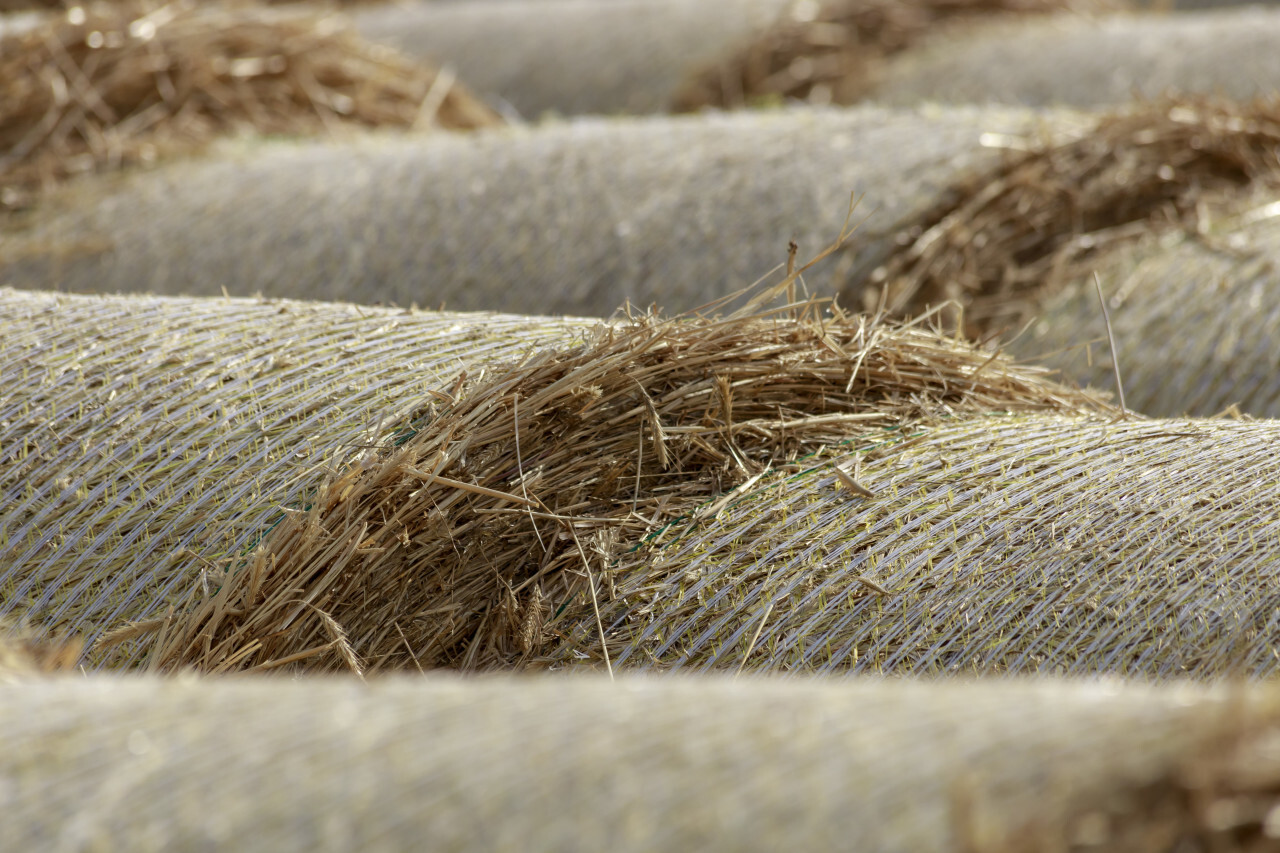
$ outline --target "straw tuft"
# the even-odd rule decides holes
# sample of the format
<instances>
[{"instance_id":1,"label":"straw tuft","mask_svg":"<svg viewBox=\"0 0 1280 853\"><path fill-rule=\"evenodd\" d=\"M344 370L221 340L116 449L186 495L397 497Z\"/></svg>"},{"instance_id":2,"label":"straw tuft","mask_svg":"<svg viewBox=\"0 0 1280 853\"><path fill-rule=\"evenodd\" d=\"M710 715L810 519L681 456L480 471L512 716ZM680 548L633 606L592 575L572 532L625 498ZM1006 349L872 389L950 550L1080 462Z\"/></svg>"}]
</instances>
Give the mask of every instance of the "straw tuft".
<instances>
[{"instance_id":1,"label":"straw tuft","mask_svg":"<svg viewBox=\"0 0 1280 853\"><path fill-rule=\"evenodd\" d=\"M691 111L706 107L733 108L779 99L796 99L818 104L850 104L870 94L877 70L885 59L910 48L928 32L947 22L1003 15L1040 14L1063 10L1086 11L1114 8L1119 4L1082 0L841 0L796 4L793 11L729 57L694 73L680 86L672 100L674 111Z\"/></svg>"},{"instance_id":2,"label":"straw tuft","mask_svg":"<svg viewBox=\"0 0 1280 853\"><path fill-rule=\"evenodd\" d=\"M163 5L137 1L80 5L0 40L0 206L11 209L29 206L35 191L73 174L153 160L162 153L189 151L216 136L246 130L267 134L311 133L352 126L408 128L421 125L468 129L501 123L498 116L444 76L356 37L341 18L248 5L210 5L181 0Z\"/></svg>"},{"instance_id":3,"label":"straw tuft","mask_svg":"<svg viewBox=\"0 0 1280 853\"><path fill-rule=\"evenodd\" d=\"M1048 382L1043 371L1015 367L1003 359L915 327L884 324L805 303L790 313L741 313L728 319L636 317L626 324L601 326L580 346L534 351L519 363L467 375L429 401L400 441L334 475L315 495L307 512L290 513L220 587L169 628L167 641L151 653L158 666L219 671L264 667L331 643L334 627L316 615L316 607L334 619L368 669L443 667L476 670L529 662L557 638L546 622L571 604L614 598L610 569L619 552L675 518L709 513L774 469L867 430L991 410L1097 412L1107 409L1095 398ZM299 662L317 669L350 669L332 649Z\"/></svg>"},{"instance_id":4,"label":"straw tuft","mask_svg":"<svg viewBox=\"0 0 1280 853\"><path fill-rule=\"evenodd\" d=\"M895 243L903 248L870 275L870 282L855 282L845 289L845 299L908 314L948 300L964 305L971 332L1029 311L1028 298L1041 296L1067 278L1087 272L1087 264L1101 249L1175 228L1205 240L1210 211L1230 206L1245 188L1280 186L1280 98L1261 99L1245 104L1220 99L1175 97L1136 105L1102 116L1094 127L1077 136L1032 144L1026 153L1015 153L992 173L968 177L937 208L902 230Z\"/></svg>"}]
</instances>

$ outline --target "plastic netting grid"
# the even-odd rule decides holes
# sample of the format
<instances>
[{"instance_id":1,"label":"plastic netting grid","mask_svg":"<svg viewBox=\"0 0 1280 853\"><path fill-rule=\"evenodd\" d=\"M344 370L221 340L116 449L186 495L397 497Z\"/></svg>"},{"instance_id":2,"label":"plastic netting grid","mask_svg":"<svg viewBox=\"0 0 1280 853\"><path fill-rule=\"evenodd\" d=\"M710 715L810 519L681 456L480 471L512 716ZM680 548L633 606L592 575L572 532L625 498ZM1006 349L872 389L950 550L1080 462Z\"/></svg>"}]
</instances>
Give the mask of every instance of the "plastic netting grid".
<instances>
[{"instance_id":1,"label":"plastic netting grid","mask_svg":"<svg viewBox=\"0 0 1280 853\"><path fill-rule=\"evenodd\" d=\"M701 670L742 666L763 671L977 672L1119 672L1144 676L1268 674L1277 668L1270 640L1280 628L1280 595L1273 590L1280 563L1279 467L1272 424L1213 421L1084 421L1042 415L943 425L889 453L865 453L863 475L878 497L870 502L847 493L825 467L765 485L674 542L634 556L658 567L647 571L625 563L614 575L617 594L605 622L615 664ZM566 646L590 654L599 637L584 620Z\"/></svg>"},{"instance_id":2,"label":"plastic netting grid","mask_svg":"<svg viewBox=\"0 0 1280 853\"><path fill-rule=\"evenodd\" d=\"M514 357L531 345L565 338L576 324L505 316L426 314L249 300L91 299L1 291L0 316L7 330L0 352L0 445L7 464L0 477L7 503L0 519L0 616L15 614L64 630L94 633L125 620L140 620L216 581L224 561L243 552L277 516L322 479L326 465L359 455L362 446L381 440L382 423L393 424L460 370Z\"/></svg>"}]
</instances>

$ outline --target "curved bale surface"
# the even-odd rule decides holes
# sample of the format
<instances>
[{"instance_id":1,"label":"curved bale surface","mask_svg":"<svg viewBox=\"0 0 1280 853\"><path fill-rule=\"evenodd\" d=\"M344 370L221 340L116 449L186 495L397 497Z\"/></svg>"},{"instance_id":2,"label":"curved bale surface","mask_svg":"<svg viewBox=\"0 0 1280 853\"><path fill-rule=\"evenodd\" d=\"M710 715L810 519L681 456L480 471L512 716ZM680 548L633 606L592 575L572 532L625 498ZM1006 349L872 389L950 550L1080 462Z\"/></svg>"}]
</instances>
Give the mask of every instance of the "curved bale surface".
<instances>
[{"instance_id":1,"label":"curved bale surface","mask_svg":"<svg viewBox=\"0 0 1280 853\"><path fill-rule=\"evenodd\" d=\"M1280 572L1280 463L1274 451L1280 432L1273 423L1100 420L1031 415L968 420L869 436L804 464L799 473L780 471L759 481L713 518L695 518L668 528L612 569L599 606L612 666L688 670L861 671L907 674L1026 672L1214 677L1275 675L1274 639L1280 627L1276 582ZM568 625L552 623L547 651L554 660L601 659L600 633L588 601ZM856 489L842 482L841 470L856 471Z\"/></svg>"},{"instance_id":2,"label":"curved bale surface","mask_svg":"<svg viewBox=\"0 0 1280 853\"><path fill-rule=\"evenodd\" d=\"M343 465L392 433L387 429L468 370L480 370L493 360L509 361L534 344L570 338L580 323L491 315L414 314L350 306L240 300L62 297L0 289L0 494L0 616L93 639L102 629L153 616L217 585L226 559L235 559L322 483L329 465Z\"/></svg>"},{"instance_id":3,"label":"curved bale surface","mask_svg":"<svg viewBox=\"0 0 1280 853\"><path fill-rule=\"evenodd\" d=\"M819 312L809 303L790 312L708 319L640 320L599 328L574 348L548 348L466 383L408 427L406 440L383 446L375 458L335 471L305 511L282 519L208 594L185 610L136 629L154 667L218 672L291 666L305 670L489 669L601 660L598 613L638 600L620 589L667 571L662 551L644 542L718 513L730 502L759 493L789 471L818 464L815 456L868 433L880 437L940 418L969 418L993 411L1111 414L1096 400L972 346L914 328ZM790 533L771 529L753 544L767 550ZM836 583L859 585L838 565ZM579 616L592 624L584 642ZM642 614L629 627L649 624Z\"/></svg>"},{"instance_id":4,"label":"curved bale surface","mask_svg":"<svg viewBox=\"0 0 1280 853\"><path fill-rule=\"evenodd\" d=\"M909 853L1059 849L1163 852L1205 844L1223 852L1265 849L1274 812L1280 706L1274 688L1153 687L1123 683L1003 682L976 684L642 680L386 681L367 687L353 682L173 681L93 678L29 683L0 688L0 779L7 783L6 838L17 849L77 850L91 844L140 852L215 847L249 851L412 850L428 837L437 849L582 851L848 849Z\"/></svg>"},{"instance_id":5,"label":"curved bale surface","mask_svg":"<svg viewBox=\"0 0 1280 853\"><path fill-rule=\"evenodd\" d=\"M531 119L550 111L564 115L591 113L649 113L666 111L672 93L684 75L767 26L791 4L792 0L564 0L470 0L464 3L398 2L347 10L364 37L452 68L477 91Z\"/></svg>"},{"instance_id":6,"label":"curved bale surface","mask_svg":"<svg viewBox=\"0 0 1280 853\"><path fill-rule=\"evenodd\" d=\"M898 225L946 200L945 189L965 174L1003 162L1002 139L1037 131L1042 119L1033 113L995 109L900 112L871 107L851 111L817 110L570 123L428 139L368 138L360 142L253 145L226 156L179 164L107 182L85 182L50 200L27 227L0 235L0 282L22 287L89 291L150 290L164 293L286 296L481 310L608 315L626 300L676 311L691 309L748 285L785 261L790 239L809 257L839 234L853 191L863 197L854 219L864 217L834 275L854 278L885 260ZM811 286L829 292L826 267L812 273Z\"/></svg>"},{"instance_id":7,"label":"curved bale surface","mask_svg":"<svg viewBox=\"0 0 1280 853\"><path fill-rule=\"evenodd\" d=\"M1093 261L1106 296L1127 406L1152 415L1212 415L1231 409L1259 417L1280 418L1280 301L1275 297L1280 266L1280 226L1274 218L1280 208L1273 193L1256 199L1238 215L1208 223L1205 235L1175 234L1104 252ZM1083 385L1116 391L1113 359L1093 278L1081 278L1044 297L1036 313L1040 318L1009 347L1013 353L1053 366Z\"/></svg>"},{"instance_id":8,"label":"curved bale surface","mask_svg":"<svg viewBox=\"0 0 1280 853\"><path fill-rule=\"evenodd\" d=\"M902 247L867 279L850 282L844 301L908 314L951 301L945 310L973 336L1006 335L1021 358L1045 357L1074 381L1112 386L1104 319L1090 274L1104 271L1130 407L1151 415L1214 415L1234 403L1250 415L1280 415L1275 373L1276 300L1268 297L1276 248L1274 200L1280 195L1280 104L1274 98L1247 103L1181 98L1137 104L1100 116L1087 131L1031 145L1028 150L952 188L946 200L888 242Z\"/></svg>"},{"instance_id":9,"label":"curved bale surface","mask_svg":"<svg viewBox=\"0 0 1280 853\"><path fill-rule=\"evenodd\" d=\"M501 124L499 117L446 76L357 38L348 25L331 15L248 6L177 2L163 5L132 0L75 6L58 15L27 19L22 26L0 31L0 211L31 206L37 191L71 175L155 160L159 155L197 150L212 137L252 131L261 134L315 134L347 127L441 127L465 129Z\"/></svg>"},{"instance_id":10,"label":"curved bale surface","mask_svg":"<svg viewBox=\"0 0 1280 853\"><path fill-rule=\"evenodd\" d=\"M1070 16L975 26L943 34L889 61L869 98L881 103L909 105L927 101L950 103L994 103L1048 106L1096 107L1130 102L1136 93L1153 98L1172 90L1187 94L1220 95L1242 99L1270 95L1280 86L1280 56L1274 48L1280 37L1280 10L1265 7L1162 15L1116 15L1092 19Z\"/></svg>"}]
</instances>

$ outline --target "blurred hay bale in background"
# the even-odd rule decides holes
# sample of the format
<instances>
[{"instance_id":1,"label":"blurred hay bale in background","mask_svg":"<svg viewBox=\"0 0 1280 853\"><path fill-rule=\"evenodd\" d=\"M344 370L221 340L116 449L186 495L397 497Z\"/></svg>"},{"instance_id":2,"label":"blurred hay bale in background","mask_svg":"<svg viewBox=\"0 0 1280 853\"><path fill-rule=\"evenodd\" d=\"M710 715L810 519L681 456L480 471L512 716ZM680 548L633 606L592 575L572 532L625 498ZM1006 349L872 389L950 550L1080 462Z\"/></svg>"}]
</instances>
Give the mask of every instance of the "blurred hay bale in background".
<instances>
[{"instance_id":1,"label":"blurred hay bale in background","mask_svg":"<svg viewBox=\"0 0 1280 853\"><path fill-rule=\"evenodd\" d=\"M1012 18L1065 10L1081 12L1123 7L1123 3L1074 0L823 0L795 3L759 36L698 70L678 86L671 105L680 112L706 107L739 108L754 103L796 99L818 104L852 104L872 92L885 60L911 48L929 33L952 22Z\"/></svg>"},{"instance_id":2,"label":"blurred hay bale in background","mask_svg":"<svg viewBox=\"0 0 1280 853\"><path fill-rule=\"evenodd\" d=\"M835 272L821 266L810 276L809 287L829 294L885 261L900 225L943 203L948 186L1001 164L1006 152L984 145L984 133L999 141L1070 122L1071 118L997 109L902 112L868 107L851 111L823 110L669 118L589 120L457 137L242 146L232 155L179 164L118 180L85 183L49 200L27 229L0 235L0 280L19 287L93 291L137 290L214 295L229 287L234 293L518 311L523 313L609 315L625 300L681 312L745 287L785 260L790 239L808 257L832 240L846 215L851 191L863 197L854 221L864 218Z\"/></svg>"},{"instance_id":3,"label":"blurred hay bale in background","mask_svg":"<svg viewBox=\"0 0 1280 853\"><path fill-rule=\"evenodd\" d=\"M485 315L420 315L348 306L273 302L64 297L0 290L0 378L6 391L0 406L0 488L6 496L0 519L0 616L83 637L90 642L106 627L153 617L196 593L217 588L227 559L236 560L273 524L322 484L328 466L358 458L440 388L495 359L506 361L539 342L569 337L580 323Z\"/></svg>"},{"instance_id":4,"label":"blurred hay bale in background","mask_svg":"<svg viewBox=\"0 0 1280 853\"><path fill-rule=\"evenodd\" d=\"M552 111L559 114L664 112L674 89L686 75L772 22L793 0L527 0L470 0L461 3L399 2L347 10L362 35L373 41L388 44L408 54L451 67L476 91L532 120Z\"/></svg>"},{"instance_id":5,"label":"blurred hay bale in background","mask_svg":"<svg viewBox=\"0 0 1280 853\"><path fill-rule=\"evenodd\" d=\"M0 690L0 774L12 782L5 836L19 849L42 848L53 825L70 841L90 837L114 849L190 849L216 842L242 851L411 849L425 838L450 851L523 849L577 851L852 849L907 853L1065 849L1160 852L1204 843L1231 853L1266 849L1276 807L1278 701L1273 686L1227 688L1043 682L925 684L896 681L596 681L565 679L356 683L100 679L25 684Z\"/></svg>"},{"instance_id":6,"label":"blurred hay bale in background","mask_svg":"<svg viewBox=\"0 0 1280 853\"><path fill-rule=\"evenodd\" d=\"M1279 193L1260 196L1254 205L1241 205L1238 214L1205 218L1204 231L1167 234L1102 251L1094 262L1107 298L1127 403L1153 415L1212 415L1228 410L1272 418L1280 416L1280 301L1275 294L1280 263ZM1038 304L1037 319L1009 348L1013 352L1054 366L1080 383L1114 391L1113 362L1093 280L1081 276L1050 293Z\"/></svg>"},{"instance_id":7,"label":"blurred hay bale in background","mask_svg":"<svg viewBox=\"0 0 1280 853\"><path fill-rule=\"evenodd\" d=\"M73 174L155 159L160 151L191 151L217 135L247 131L262 134L317 133L342 126L475 128L500 123L498 116L469 95L449 77L407 61L390 50L360 41L340 19L292 10L282 12L251 5L128 2L77 6L0 40L0 204L10 209L29 205L33 191Z\"/></svg>"},{"instance_id":8,"label":"blurred hay bale in background","mask_svg":"<svg viewBox=\"0 0 1280 853\"><path fill-rule=\"evenodd\" d=\"M1106 337L1089 272L1106 270L1130 406L1151 415L1214 414L1233 404L1256 415L1280 416L1280 377L1273 345L1280 305L1267 285L1275 280L1274 200L1280 196L1280 102L1274 98L1246 103L1184 98L1136 104L1101 116L1088 132L1043 142L945 196L949 201L901 231L897 253L862 282L845 290L846 302L908 314L951 300L962 313L967 331L976 336L1017 329L1037 317L1033 334L1017 340L1016 351L1026 359L1052 352L1051 362L1079 381L1114 386L1104 345L1095 361L1083 345ZM1069 298L1057 293L1072 284Z\"/></svg>"},{"instance_id":9,"label":"blurred hay bale in background","mask_svg":"<svg viewBox=\"0 0 1280 853\"><path fill-rule=\"evenodd\" d=\"M1273 8L1245 8L1196 13L1111 15L1094 18L1060 16L1039 20L1003 21L944 32L888 62L870 97L881 104L913 105L923 101L1093 107L1125 104L1138 95L1156 97L1171 91L1184 94L1221 95L1241 99L1273 95L1280 87L1280 10Z\"/></svg>"}]
</instances>

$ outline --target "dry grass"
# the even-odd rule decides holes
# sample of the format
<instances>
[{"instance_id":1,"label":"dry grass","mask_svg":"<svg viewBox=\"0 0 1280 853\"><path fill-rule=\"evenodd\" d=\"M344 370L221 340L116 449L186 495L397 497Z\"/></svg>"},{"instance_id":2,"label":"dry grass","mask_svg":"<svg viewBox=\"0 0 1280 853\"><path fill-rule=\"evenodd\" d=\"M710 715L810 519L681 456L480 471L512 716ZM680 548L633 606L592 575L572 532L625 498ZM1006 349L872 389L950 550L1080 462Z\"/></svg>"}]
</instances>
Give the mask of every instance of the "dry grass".
<instances>
[{"instance_id":1,"label":"dry grass","mask_svg":"<svg viewBox=\"0 0 1280 853\"><path fill-rule=\"evenodd\" d=\"M1107 410L1096 398L1052 384L1040 370L1018 368L1001 358L916 327L882 323L806 303L768 313L749 308L725 319L639 317L620 325L602 325L580 346L533 351L521 362L467 376L428 402L403 439L326 481L305 512L291 512L214 593L190 611L145 627L143 633L163 633L151 652L150 665L215 672L291 665L323 670L452 667L469 670L506 666L536 658L552 638L544 625L571 600L612 597L596 585L619 554L671 520L688 515L717 497L723 501L802 456L878 428L996 410L1078 412Z\"/></svg>"},{"instance_id":2,"label":"dry grass","mask_svg":"<svg viewBox=\"0 0 1280 853\"><path fill-rule=\"evenodd\" d=\"M885 59L911 47L928 32L951 21L1069 10L1090 11L1119 7L1117 3L1080 0L852 0L826 0L820 4L796 4L795 9L758 38L726 58L689 76L673 97L673 110L690 111L705 107L738 108L757 101L784 98L820 103L851 104L866 95L873 86L876 69Z\"/></svg>"},{"instance_id":3,"label":"dry grass","mask_svg":"<svg viewBox=\"0 0 1280 853\"><path fill-rule=\"evenodd\" d=\"M895 242L902 248L865 283L852 283L843 295L854 304L885 305L892 312L910 313L949 300L965 306L970 332L1028 313L1029 301L1043 295L1066 277L1085 272L1090 258L1101 249L1172 228L1194 235L1204 236L1210 212L1240 198L1243 190L1280 186L1280 99L1259 100L1245 104L1210 98L1173 98L1134 105L1100 117L1095 127L1074 137L1032 144L1029 151L1011 152L1007 162L991 173L966 177L944 203L903 229Z\"/></svg>"},{"instance_id":4,"label":"dry grass","mask_svg":"<svg viewBox=\"0 0 1280 853\"><path fill-rule=\"evenodd\" d=\"M498 116L459 87L452 78L401 58L394 51L362 42L339 17L237 4L202 4L185 0L164 4L137 1L78 6L0 42L0 205L10 209L29 205L35 192L73 174L152 160L163 152L190 151L218 135L247 131L265 134L317 133L349 126L405 128L433 126L466 129L499 124Z\"/></svg>"},{"instance_id":5,"label":"dry grass","mask_svg":"<svg viewBox=\"0 0 1280 853\"><path fill-rule=\"evenodd\" d=\"M84 643L77 638L57 638L47 633L26 628L9 628L0 621L0 685L31 677L74 670L78 664Z\"/></svg>"}]
</instances>

